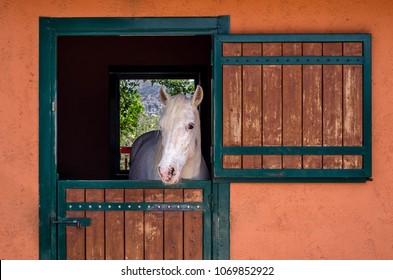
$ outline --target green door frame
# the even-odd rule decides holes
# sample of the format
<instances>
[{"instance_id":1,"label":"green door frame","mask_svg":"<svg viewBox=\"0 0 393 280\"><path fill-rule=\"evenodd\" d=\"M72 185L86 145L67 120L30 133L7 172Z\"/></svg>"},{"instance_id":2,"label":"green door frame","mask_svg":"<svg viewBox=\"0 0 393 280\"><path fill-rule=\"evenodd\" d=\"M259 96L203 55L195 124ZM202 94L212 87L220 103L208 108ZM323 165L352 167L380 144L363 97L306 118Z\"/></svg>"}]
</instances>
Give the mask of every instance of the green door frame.
<instances>
[{"instance_id":1,"label":"green door frame","mask_svg":"<svg viewBox=\"0 0 393 280\"><path fill-rule=\"evenodd\" d=\"M56 140L57 131L56 118L57 83L57 36L84 36L111 35L115 36L124 35L223 35L229 33L229 16L221 16L217 17L187 17L165 18L50 18L42 17L39 21L39 208L39 259L57 259L57 226L51 222L57 215L57 175ZM213 195L212 244L212 259L229 259L229 182L222 183L213 183L212 190Z\"/></svg>"}]
</instances>

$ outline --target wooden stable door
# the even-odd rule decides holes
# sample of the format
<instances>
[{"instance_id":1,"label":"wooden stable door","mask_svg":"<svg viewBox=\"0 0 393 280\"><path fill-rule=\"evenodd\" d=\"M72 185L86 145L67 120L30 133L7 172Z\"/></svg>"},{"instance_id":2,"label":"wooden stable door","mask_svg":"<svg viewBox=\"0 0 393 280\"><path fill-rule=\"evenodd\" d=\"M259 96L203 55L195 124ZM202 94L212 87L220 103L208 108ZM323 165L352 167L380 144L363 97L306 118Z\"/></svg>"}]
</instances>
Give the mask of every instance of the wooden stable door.
<instances>
[{"instance_id":1,"label":"wooden stable door","mask_svg":"<svg viewBox=\"0 0 393 280\"><path fill-rule=\"evenodd\" d=\"M136 260L199 260L209 256L208 250L204 251L204 243L209 241L209 227L207 223L211 219L206 219L210 214L209 205L204 201L210 188L210 182L207 183L208 187L202 188L195 187L187 188L164 188L159 182L155 184L160 188L105 188L103 184L98 184L103 188L94 188L94 182L86 181L83 186L68 181L60 182L60 192L64 193L65 202L62 208L61 212L65 213L65 222L58 236L65 235L64 240L60 240L59 257L68 259L113 260L131 259ZM136 183L125 181L124 185ZM80 222L72 224L73 219ZM87 225L82 223L88 221Z\"/></svg>"}]
</instances>

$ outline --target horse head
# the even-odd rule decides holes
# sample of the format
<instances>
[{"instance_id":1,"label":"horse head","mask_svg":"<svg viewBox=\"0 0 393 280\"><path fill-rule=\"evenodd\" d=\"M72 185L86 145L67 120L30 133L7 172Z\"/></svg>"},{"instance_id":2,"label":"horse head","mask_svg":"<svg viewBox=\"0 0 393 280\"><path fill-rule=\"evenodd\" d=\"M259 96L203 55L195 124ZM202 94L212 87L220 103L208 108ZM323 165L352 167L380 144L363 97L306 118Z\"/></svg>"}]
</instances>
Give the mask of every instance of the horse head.
<instances>
[{"instance_id":1,"label":"horse head","mask_svg":"<svg viewBox=\"0 0 393 280\"><path fill-rule=\"evenodd\" d=\"M161 157L157 159L158 164L157 169L161 179L166 184L177 184L181 178L188 179L193 179L198 175L202 159L201 154L201 147L200 124L199 112L197 108L202 101L203 97L203 89L198 85L192 97L188 98L184 94L180 94L173 96L169 96L163 88L160 89L160 96L164 106L164 111L160 119L161 139L161 153L159 153Z\"/></svg>"}]
</instances>

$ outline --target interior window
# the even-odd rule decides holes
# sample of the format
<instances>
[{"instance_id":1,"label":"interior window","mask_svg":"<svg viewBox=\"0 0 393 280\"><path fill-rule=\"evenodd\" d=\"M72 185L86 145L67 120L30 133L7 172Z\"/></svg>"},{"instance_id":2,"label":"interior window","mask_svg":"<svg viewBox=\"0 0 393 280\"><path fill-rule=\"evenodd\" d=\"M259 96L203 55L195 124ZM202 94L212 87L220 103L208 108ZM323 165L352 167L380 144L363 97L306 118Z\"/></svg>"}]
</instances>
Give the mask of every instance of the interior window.
<instances>
[{"instance_id":1,"label":"interior window","mask_svg":"<svg viewBox=\"0 0 393 280\"><path fill-rule=\"evenodd\" d=\"M130 164L130 155L134 141L143 134L150 131L159 129L159 121L163 106L160 99L159 90L163 86L168 94L173 95L180 93L193 95L196 85L201 83L200 72L193 72L183 71L175 72L165 68L161 71L156 71L152 68L145 72L126 71L121 68L116 68L110 70L110 96L111 100L110 105L110 131L112 132L110 136L110 169L112 179L128 179L129 168Z\"/></svg>"},{"instance_id":2,"label":"interior window","mask_svg":"<svg viewBox=\"0 0 393 280\"><path fill-rule=\"evenodd\" d=\"M174 95L179 93L190 94L194 93L195 83L195 79L129 79L126 78L118 80L119 98L119 149L120 154L119 171L123 174L127 174L129 170L130 159L130 155L133 143L138 137L147 132L155 130L159 130L159 121L163 106L159 96L159 90L162 86L169 94Z\"/></svg>"}]
</instances>

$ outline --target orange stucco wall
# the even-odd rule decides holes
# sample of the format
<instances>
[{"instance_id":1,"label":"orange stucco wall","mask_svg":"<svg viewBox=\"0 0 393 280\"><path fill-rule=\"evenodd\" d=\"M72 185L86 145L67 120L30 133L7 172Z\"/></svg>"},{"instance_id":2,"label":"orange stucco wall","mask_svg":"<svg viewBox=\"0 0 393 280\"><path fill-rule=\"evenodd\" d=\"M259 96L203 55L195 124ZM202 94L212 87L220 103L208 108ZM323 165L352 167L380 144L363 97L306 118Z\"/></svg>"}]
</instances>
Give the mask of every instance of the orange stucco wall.
<instances>
[{"instance_id":1,"label":"orange stucco wall","mask_svg":"<svg viewBox=\"0 0 393 280\"><path fill-rule=\"evenodd\" d=\"M38 38L38 16L63 17L85 17L184 16L206 16L231 15L231 33L303 33L362 32L373 33L373 181L365 184L232 184L231 189L231 258L239 259L393 259L393 174L391 161L393 156L393 94L393 34L391 30L393 15L393 2L389 0L343 0L321 1L213 0L186 1L172 0L161 1L145 0L82 0L78 1L50 0L0 0L0 208L0 259L38 259Z\"/></svg>"}]
</instances>

